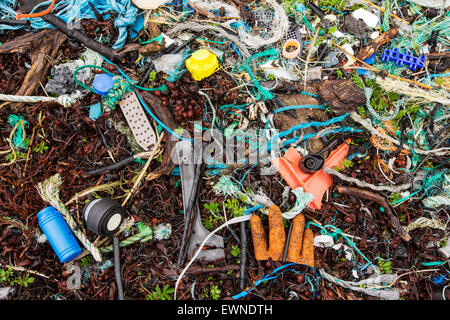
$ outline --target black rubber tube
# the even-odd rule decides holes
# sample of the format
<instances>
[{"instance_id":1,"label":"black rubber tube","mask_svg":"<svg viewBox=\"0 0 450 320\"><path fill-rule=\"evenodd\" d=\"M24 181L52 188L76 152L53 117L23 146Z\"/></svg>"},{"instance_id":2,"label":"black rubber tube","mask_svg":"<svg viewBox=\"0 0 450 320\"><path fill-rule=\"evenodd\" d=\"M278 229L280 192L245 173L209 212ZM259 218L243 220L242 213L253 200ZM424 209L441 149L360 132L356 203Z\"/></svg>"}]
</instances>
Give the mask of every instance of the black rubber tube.
<instances>
[{"instance_id":1,"label":"black rubber tube","mask_svg":"<svg viewBox=\"0 0 450 320\"><path fill-rule=\"evenodd\" d=\"M120 169L125 166L132 163L136 160L134 156L133 156L126 158L110 165L103 167L94 169L86 172L85 174L91 176L101 175L103 173L107 171L112 171Z\"/></svg>"},{"instance_id":2,"label":"black rubber tube","mask_svg":"<svg viewBox=\"0 0 450 320\"><path fill-rule=\"evenodd\" d=\"M124 296L123 289L120 267L120 254L119 241L118 237L113 237L114 258L114 268L115 276L118 292L118 300L124 300Z\"/></svg>"},{"instance_id":3,"label":"black rubber tube","mask_svg":"<svg viewBox=\"0 0 450 320\"><path fill-rule=\"evenodd\" d=\"M71 38L75 39L79 41L87 47L99 53L107 58L112 61L120 61L121 57L115 54L112 49L106 46L101 43L90 38L76 29L69 29L65 21L58 17L50 13L43 16L42 19L47 22L51 24L67 36Z\"/></svg>"},{"instance_id":4,"label":"black rubber tube","mask_svg":"<svg viewBox=\"0 0 450 320\"><path fill-rule=\"evenodd\" d=\"M246 222L241 222L240 225L241 250L240 265L240 289L243 290L245 289L245 279L246 281L245 275L246 269L247 251L247 247L246 226Z\"/></svg>"}]
</instances>

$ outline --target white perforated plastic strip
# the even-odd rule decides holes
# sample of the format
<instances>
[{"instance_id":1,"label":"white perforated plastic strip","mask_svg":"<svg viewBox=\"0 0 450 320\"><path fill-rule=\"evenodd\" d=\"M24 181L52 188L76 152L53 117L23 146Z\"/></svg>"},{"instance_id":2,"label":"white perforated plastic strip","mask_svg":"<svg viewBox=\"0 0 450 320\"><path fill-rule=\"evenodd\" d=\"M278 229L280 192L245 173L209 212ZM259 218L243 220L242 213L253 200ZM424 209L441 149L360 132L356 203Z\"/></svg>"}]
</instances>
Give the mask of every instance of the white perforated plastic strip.
<instances>
[{"instance_id":1,"label":"white perforated plastic strip","mask_svg":"<svg viewBox=\"0 0 450 320\"><path fill-rule=\"evenodd\" d=\"M144 150L149 151L155 146L156 142L156 136L155 132L142 107L134 91L126 93L120 101L119 104L123 113L134 136L137 142Z\"/></svg>"}]
</instances>

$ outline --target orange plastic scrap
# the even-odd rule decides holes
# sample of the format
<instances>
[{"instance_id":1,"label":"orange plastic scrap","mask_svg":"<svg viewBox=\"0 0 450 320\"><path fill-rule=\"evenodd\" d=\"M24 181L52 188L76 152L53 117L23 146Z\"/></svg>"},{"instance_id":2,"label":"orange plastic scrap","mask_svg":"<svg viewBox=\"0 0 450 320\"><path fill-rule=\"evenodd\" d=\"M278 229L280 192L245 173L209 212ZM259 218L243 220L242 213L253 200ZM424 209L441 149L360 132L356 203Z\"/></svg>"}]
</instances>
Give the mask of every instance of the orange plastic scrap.
<instances>
[{"instance_id":1,"label":"orange plastic scrap","mask_svg":"<svg viewBox=\"0 0 450 320\"><path fill-rule=\"evenodd\" d=\"M268 215L269 219L269 246L267 242L264 229L260 217L254 214L250 220L253 243L256 260L267 260L270 258L275 261L282 261L286 237L281 213L280 209L275 205L270 207ZM301 264L305 264L314 267L313 231L309 229L304 230L305 224L305 219L303 215L299 214L293 220L292 230L287 253L286 261Z\"/></svg>"},{"instance_id":2,"label":"orange plastic scrap","mask_svg":"<svg viewBox=\"0 0 450 320\"><path fill-rule=\"evenodd\" d=\"M320 209L321 207L323 195L332 184L332 177L323 171L323 168L320 170L311 174L301 171L299 164L302 158L299 152L292 147L286 153L283 157L274 159L273 164L291 188L294 189L298 187L302 187L304 191L312 194L315 196L308 206L312 209ZM337 149L333 150L325 161L324 166L332 168L337 166L341 166L341 162L345 159L348 153L351 139L347 139L345 143L341 144Z\"/></svg>"},{"instance_id":3,"label":"orange plastic scrap","mask_svg":"<svg viewBox=\"0 0 450 320\"><path fill-rule=\"evenodd\" d=\"M305 229L305 219L302 214L298 214L293 220L292 230L287 254L286 261L301 264L305 264L314 267L314 261L313 232L309 229Z\"/></svg>"},{"instance_id":4,"label":"orange plastic scrap","mask_svg":"<svg viewBox=\"0 0 450 320\"><path fill-rule=\"evenodd\" d=\"M278 261L282 259L285 243L286 236L285 233L280 209L274 205L269 208L268 216L269 220L269 247L267 244L265 233L260 217L256 215L253 215L250 220L251 228L255 257L258 260L267 260L270 258L275 261Z\"/></svg>"}]
</instances>

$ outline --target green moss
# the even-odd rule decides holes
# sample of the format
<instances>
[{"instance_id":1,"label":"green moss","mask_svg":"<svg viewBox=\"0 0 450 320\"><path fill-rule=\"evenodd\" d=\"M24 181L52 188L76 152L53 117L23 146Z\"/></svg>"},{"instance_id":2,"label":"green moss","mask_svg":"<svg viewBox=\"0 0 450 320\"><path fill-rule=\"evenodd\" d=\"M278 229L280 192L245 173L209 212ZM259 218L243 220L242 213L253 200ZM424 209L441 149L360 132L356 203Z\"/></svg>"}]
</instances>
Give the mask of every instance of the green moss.
<instances>
[{"instance_id":1,"label":"green moss","mask_svg":"<svg viewBox=\"0 0 450 320\"><path fill-rule=\"evenodd\" d=\"M326 7L330 7L334 8L338 10L342 10L346 5L347 4L347 0L322 0L318 3L320 3L320 6Z\"/></svg>"}]
</instances>

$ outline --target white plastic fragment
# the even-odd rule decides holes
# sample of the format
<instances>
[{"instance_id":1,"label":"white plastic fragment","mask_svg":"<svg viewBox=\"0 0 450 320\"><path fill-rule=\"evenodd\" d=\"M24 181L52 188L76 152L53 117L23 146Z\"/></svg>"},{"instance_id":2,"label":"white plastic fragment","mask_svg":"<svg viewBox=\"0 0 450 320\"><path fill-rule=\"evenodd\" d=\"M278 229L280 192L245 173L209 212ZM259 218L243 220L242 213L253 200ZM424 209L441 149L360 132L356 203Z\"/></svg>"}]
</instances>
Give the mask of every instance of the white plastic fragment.
<instances>
[{"instance_id":1,"label":"white plastic fragment","mask_svg":"<svg viewBox=\"0 0 450 320\"><path fill-rule=\"evenodd\" d=\"M317 247L323 248L330 247L334 245L334 241L332 237L328 235L321 235L314 237L314 246Z\"/></svg>"},{"instance_id":2,"label":"white plastic fragment","mask_svg":"<svg viewBox=\"0 0 450 320\"><path fill-rule=\"evenodd\" d=\"M153 62L155 67L156 72L163 72L167 74L170 74L170 72L174 72L176 69L178 64L179 64L183 57L183 52L175 54L168 54L164 55L157 59L156 58Z\"/></svg>"},{"instance_id":3,"label":"white plastic fragment","mask_svg":"<svg viewBox=\"0 0 450 320\"><path fill-rule=\"evenodd\" d=\"M360 9L355 10L352 14L354 18L363 20L370 28L374 28L378 25L379 21L379 17L374 14L362 8L358 8Z\"/></svg>"},{"instance_id":4,"label":"white plastic fragment","mask_svg":"<svg viewBox=\"0 0 450 320\"><path fill-rule=\"evenodd\" d=\"M170 224L166 223L168 224L160 224L155 227L153 231L154 232L154 236L156 240L162 240L169 239L172 233L172 229Z\"/></svg>"},{"instance_id":5,"label":"white plastic fragment","mask_svg":"<svg viewBox=\"0 0 450 320\"><path fill-rule=\"evenodd\" d=\"M440 9L440 8L444 9L450 6L450 0L408 0L408 1L421 6L434 8L436 9Z\"/></svg>"},{"instance_id":6,"label":"white plastic fragment","mask_svg":"<svg viewBox=\"0 0 450 320\"><path fill-rule=\"evenodd\" d=\"M377 31L374 31L376 32L373 32L370 36L371 39L375 39L381 34Z\"/></svg>"},{"instance_id":7,"label":"white plastic fragment","mask_svg":"<svg viewBox=\"0 0 450 320\"><path fill-rule=\"evenodd\" d=\"M344 50L350 54L350 55L349 55L346 52L345 54L348 60L348 62L344 65L344 69L345 68L349 66L355 62L355 60L351 55L355 55L351 44L349 43L344 43L346 44L342 45L342 48L344 48Z\"/></svg>"},{"instance_id":8,"label":"white plastic fragment","mask_svg":"<svg viewBox=\"0 0 450 320\"><path fill-rule=\"evenodd\" d=\"M445 247L438 249L439 252L442 253L443 256L448 259L450 258L450 234L448 235L447 236L447 242Z\"/></svg>"},{"instance_id":9,"label":"white plastic fragment","mask_svg":"<svg viewBox=\"0 0 450 320\"><path fill-rule=\"evenodd\" d=\"M345 37L345 34L338 30L337 30L333 32L332 35L337 38Z\"/></svg>"},{"instance_id":10,"label":"white plastic fragment","mask_svg":"<svg viewBox=\"0 0 450 320\"><path fill-rule=\"evenodd\" d=\"M280 67L274 67L272 63L273 63L273 60L270 60L265 63L260 65L260 67L264 72L266 75L272 75L276 77L278 79L284 79L288 81L298 81L299 77L296 75L290 70Z\"/></svg>"},{"instance_id":11,"label":"white plastic fragment","mask_svg":"<svg viewBox=\"0 0 450 320\"><path fill-rule=\"evenodd\" d=\"M10 287L0 287L0 300L6 300L10 294L14 292L14 288Z\"/></svg>"},{"instance_id":12,"label":"white plastic fragment","mask_svg":"<svg viewBox=\"0 0 450 320\"><path fill-rule=\"evenodd\" d=\"M155 9L169 2L171 0L132 0L133 4L139 8L142 9Z\"/></svg>"},{"instance_id":13,"label":"white plastic fragment","mask_svg":"<svg viewBox=\"0 0 450 320\"><path fill-rule=\"evenodd\" d=\"M340 243L332 246L332 248L338 251L339 250L342 248L343 248L345 254L345 258L350 261L352 260L353 254L353 253L350 247L341 243Z\"/></svg>"},{"instance_id":14,"label":"white plastic fragment","mask_svg":"<svg viewBox=\"0 0 450 320\"><path fill-rule=\"evenodd\" d=\"M327 14L329 15L325 15L324 18L324 19L328 20L332 22L336 22L337 20L337 16L333 14Z\"/></svg>"}]
</instances>

